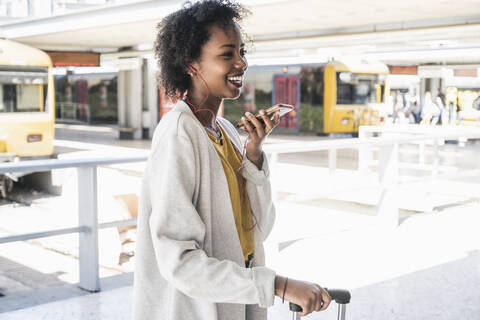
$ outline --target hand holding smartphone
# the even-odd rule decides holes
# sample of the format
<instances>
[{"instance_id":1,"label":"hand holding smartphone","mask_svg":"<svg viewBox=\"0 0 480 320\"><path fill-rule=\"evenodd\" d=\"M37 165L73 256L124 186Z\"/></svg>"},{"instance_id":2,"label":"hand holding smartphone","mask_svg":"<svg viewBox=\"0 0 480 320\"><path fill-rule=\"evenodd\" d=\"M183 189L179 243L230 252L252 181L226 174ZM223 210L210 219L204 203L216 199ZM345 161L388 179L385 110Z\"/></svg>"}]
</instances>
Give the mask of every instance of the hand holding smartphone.
<instances>
[{"instance_id":1,"label":"hand holding smartphone","mask_svg":"<svg viewBox=\"0 0 480 320\"><path fill-rule=\"evenodd\" d=\"M280 104L282 103L274 105L266 110L266 115L270 117L271 121L272 119L273 121L274 115L278 110L280 112L279 116L281 117L294 109L295 108L291 105L285 104ZM256 114L256 119L265 126L265 124L260 114L258 114L257 116ZM237 125L237 128L245 129L243 122L239 122Z\"/></svg>"}]
</instances>

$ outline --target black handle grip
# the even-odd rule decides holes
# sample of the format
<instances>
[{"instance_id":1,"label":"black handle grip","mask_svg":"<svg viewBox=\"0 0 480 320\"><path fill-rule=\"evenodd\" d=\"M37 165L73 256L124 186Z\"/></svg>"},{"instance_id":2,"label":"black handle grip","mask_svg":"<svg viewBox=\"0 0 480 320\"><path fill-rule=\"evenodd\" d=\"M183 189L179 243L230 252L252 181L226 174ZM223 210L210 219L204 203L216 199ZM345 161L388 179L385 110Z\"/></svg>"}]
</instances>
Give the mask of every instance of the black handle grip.
<instances>
[{"instance_id":1,"label":"black handle grip","mask_svg":"<svg viewBox=\"0 0 480 320\"><path fill-rule=\"evenodd\" d=\"M338 289L332 289L324 288L329 294L333 301L334 300L336 303L341 304L347 304L350 302L351 296L350 292L348 290ZM289 304L290 311L297 312L302 312L303 310L300 306L291 302Z\"/></svg>"},{"instance_id":2,"label":"black handle grip","mask_svg":"<svg viewBox=\"0 0 480 320\"><path fill-rule=\"evenodd\" d=\"M341 304L346 304L350 303L351 295L349 291L348 290L338 289L329 289L325 288L329 294L333 301L334 300L336 303Z\"/></svg>"},{"instance_id":3,"label":"black handle grip","mask_svg":"<svg viewBox=\"0 0 480 320\"><path fill-rule=\"evenodd\" d=\"M290 311L297 312L302 312L303 310L300 306L291 302L289 304Z\"/></svg>"}]
</instances>

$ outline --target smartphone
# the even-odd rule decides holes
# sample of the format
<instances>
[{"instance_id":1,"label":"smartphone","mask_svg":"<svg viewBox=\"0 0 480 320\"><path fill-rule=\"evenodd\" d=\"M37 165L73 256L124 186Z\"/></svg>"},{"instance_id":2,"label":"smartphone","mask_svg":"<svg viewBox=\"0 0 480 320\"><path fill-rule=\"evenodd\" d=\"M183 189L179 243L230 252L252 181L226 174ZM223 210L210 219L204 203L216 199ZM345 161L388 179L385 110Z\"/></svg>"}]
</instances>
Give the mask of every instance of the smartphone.
<instances>
[{"instance_id":1,"label":"smartphone","mask_svg":"<svg viewBox=\"0 0 480 320\"><path fill-rule=\"evenodd\" d=\"M279 103L271 107L266 110L266 115L270 117L271 120L273 120L275 112L280 111L279 117L280 116L281 117L291 111L295 108L291 105ZM264 125L264 121L259 113L258 115L256 115L257 120ZM243 122L239 122L237 125L237 128L244 128Z\"/></svg>"}]
</instances>

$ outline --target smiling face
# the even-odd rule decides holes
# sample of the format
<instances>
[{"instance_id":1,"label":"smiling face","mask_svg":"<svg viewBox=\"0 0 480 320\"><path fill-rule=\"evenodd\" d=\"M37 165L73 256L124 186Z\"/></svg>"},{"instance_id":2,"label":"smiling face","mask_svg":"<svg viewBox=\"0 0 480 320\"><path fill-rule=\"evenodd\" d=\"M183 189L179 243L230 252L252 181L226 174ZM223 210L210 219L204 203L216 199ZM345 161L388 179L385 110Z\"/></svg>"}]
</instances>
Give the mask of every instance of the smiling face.
<instances>
[{"instance_id":1,"label":"smiling face","mask_svg":"<svg viewBox=\"0 0 480 320\"><path fill-rule=\"evenodd\" d=\"M199 72L207 84L209 89L209 97L205 104L213 106L218 104L222 99L234 99L239 97L243 83L243 76L248 66L245 57L245 52L244 45L239 28L235 23L225 27L215 24L209 28L210 38L201 49L200 57L191 64ZM192 76L192 86L189 93L190 96L200 98L202 101L206 94L205 85L201 79L200 75Z\"/></svg>"}]
</instances>

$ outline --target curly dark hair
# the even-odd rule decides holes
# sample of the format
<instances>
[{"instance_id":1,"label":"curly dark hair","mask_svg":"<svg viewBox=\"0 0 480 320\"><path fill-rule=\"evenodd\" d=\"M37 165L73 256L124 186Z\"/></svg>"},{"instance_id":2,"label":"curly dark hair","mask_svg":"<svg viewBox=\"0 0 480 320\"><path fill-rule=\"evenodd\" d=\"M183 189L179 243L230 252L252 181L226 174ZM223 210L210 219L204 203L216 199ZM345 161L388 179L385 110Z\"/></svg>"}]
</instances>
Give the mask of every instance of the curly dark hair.
<instances>
[{"instance_id":1,"label":"curly dark hair","mask_svg":"<svg viewBox=\"0 0 480 320\"><path fill-rule=\"evenodd\" d=\"M155 54L160 71L157 78L158 82L163 88L167 98L175 99L184 94L189 87L191 80L187 73L186 65L199 58L202 46L210 39L209 28L213 23L220 23L223 27L233 23L239 23L249 12L246 8L239 4L229 0L205 0L196 3L186 2L183 8L165 17L158 25L158 32L154 46Z\"/></svg>"}]
</instances>

